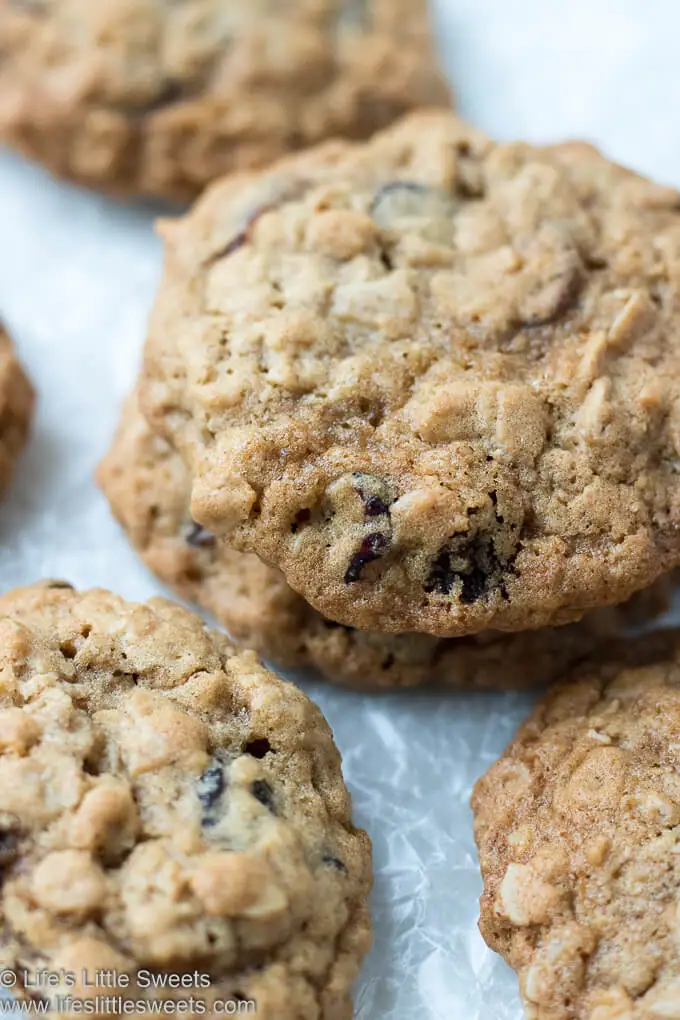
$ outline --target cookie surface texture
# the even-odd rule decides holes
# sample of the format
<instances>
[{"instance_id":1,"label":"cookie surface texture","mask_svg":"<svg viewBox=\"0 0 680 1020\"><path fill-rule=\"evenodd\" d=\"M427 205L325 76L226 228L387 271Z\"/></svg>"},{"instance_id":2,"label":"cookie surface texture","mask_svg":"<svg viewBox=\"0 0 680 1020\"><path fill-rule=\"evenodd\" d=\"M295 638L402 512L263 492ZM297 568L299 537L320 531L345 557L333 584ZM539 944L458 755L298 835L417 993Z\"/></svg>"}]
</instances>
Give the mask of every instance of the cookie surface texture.
<instances>
[{"instance_id":1,"label":"cookie surface texture","mask_svg":"<svg viewBox=\"0 0 680 1020\"><path fill-rule=\"evenodd\" d=\"M636 656L626 656L622 665L580 670L542 702L502 757L478 783L474 794L475 830L484 879L480 926L486 941L516 969L530 1020L657 1020L675 1015L680 1008L680 956L677 943L677 908L680 885L680 636L661 638L657 651L645 641Z\"/></svg>"},{"instance_id":2,"label":"cookie surface texture","mask_svg":"<svg viewBox=\"0 0 680 1020\"><path fill-rule=\"evenodd\" d=\"M76 592L57 582L16 591L0 599L0 825L2 965L75 972L111 969L134 976L127 997L154 997L154 990L133 989L137 971L208 974L209 986L190 989L197 998L254 1001L265 1020L349 1020L352 1010L348 991L371 939L367 900L371 880L370 844L365 834L353 827L337 749L320 711L299 691L264 669L253 652L240 652L191 613L162 599L133 605L105 591ZM73 995L93 996L95 992L79 986ZM185 985L175 997L190 996Z\"/></svg>"},{"instance_id":3,"label":"cookie surface texture","mask_svg":"<svg viewBox=\"0 0 680 1020\"><path fill-rule=\"evenodd\" d=\"M423 105L449 105L451 93L437 70L425 0L95 0L0 0L0 137L61 176L98 189L124 195L146 195L181 201L192 198L218 175L265 164L286 153L337 135L364 139L409 110Z\"/></svg>"},{"instance_id":4,"label":"cookie surface texture","mask_svg":"<svg viewBox=\"0 0 680 1020\"><path fill-rule=\"evenodd\" d=\"M679 561L680 478L677 469L680 404L677 287L680 246L679 194L614 165L589 146L573 143L548 149L494 144L447 113L416 114L364 145L333 143L276 165L266 173L215 184L185 219L165 225L166 269L147 344L142 403L154 431L165 433L187 462L193 479L191 509L195 521L281 569L289 584L328 618L368 630L413 631L454 637L489 629L518 630L568 622L599 605L621 602Z\"/></svg>"}]
</instances>

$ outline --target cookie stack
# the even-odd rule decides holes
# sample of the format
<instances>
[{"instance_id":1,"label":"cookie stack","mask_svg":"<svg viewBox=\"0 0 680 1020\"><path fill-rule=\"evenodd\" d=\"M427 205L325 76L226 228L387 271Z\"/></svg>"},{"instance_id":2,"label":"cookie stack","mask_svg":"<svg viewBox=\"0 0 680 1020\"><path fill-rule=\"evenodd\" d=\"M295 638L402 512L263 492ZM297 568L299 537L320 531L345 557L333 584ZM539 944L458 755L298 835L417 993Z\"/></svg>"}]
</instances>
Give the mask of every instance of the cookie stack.
<instances>
[{"instance_id":1,"label":"cookie stack","mask_svg":"<svg viewBox=\"0 0 680 1020\"><path fill-rule=\"evenodd\" d=\"M331 679L365 688L424 682L514 687L554 678L656 597L606 611L657 581L680 557L676 521L680 504L674 407L679 371L668 336L674 325L672 246L679 226L676 195L613 165L588 146L496 145L447 112L416 113L363 145L337 141L283 161L260 173L221 180L180 220L162 223L167 266L148 336L142 377L98 477L120 521L153 570L182 595L212 611L233 635L282 665L313 665Z\"/></svg>"}]
</instances>

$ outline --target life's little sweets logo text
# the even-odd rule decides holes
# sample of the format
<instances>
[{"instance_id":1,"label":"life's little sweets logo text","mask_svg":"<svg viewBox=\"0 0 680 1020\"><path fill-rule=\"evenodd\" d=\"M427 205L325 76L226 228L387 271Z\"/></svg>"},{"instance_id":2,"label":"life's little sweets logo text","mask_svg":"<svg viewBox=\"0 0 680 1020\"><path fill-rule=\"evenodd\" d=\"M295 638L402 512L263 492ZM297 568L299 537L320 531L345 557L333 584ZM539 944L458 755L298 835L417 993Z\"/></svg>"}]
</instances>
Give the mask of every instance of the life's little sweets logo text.
<instances>
[{"instance_id":1,"label":"life's little sweets logo text","mask_svg":"<svg viewBox=\"0 0 680 1020\"><path fill-rule=\"evenodd\" d=\"M1 973L11 976L4 983L0 977L0 983L5 987L13 987L20 979L24 989L35 989L55 987L79 987L83 989L110 990L134 988L145 989L208 989L211 984L210 976L197 970L186 973L156 972L142 969L132 973L110 969L103 969L72 971L62 968L54 971L42 968L37 970L20 972L7 970Z\"/></svg>"},{"instance_id":2,"label":"life's little sweets logo text","mask_svg":"<svg viewBox=\"0 0 680 1020\"><path fill-rule=\"evenodd\" d=\"M238 999L217 999L200 995L201 990L208 990L211 986L210 976L197 970L184 973L158 972L142 969L132 973L110 969L82 970L50 969L26 970L5 968L0 971L0 988L12 993L12 997L0 997L0 1015L19 1015L24 1013L65 1014L120 1017L126 1015L245 1016L256 1016L257 1009L255 1001Z\"/></svg>"}]
</instances>

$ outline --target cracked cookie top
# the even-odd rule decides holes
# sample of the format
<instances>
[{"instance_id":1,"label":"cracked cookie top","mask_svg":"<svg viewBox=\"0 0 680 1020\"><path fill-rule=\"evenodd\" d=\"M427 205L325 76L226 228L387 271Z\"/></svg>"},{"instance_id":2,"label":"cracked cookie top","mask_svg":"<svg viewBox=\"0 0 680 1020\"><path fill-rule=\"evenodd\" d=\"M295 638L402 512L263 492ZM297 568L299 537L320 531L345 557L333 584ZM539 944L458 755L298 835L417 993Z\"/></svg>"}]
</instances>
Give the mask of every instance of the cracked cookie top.
<instances>
[{"instance_id":1,"label":"cracked cookie top","mask_svg":"<svg viewBox=\"0 0 680 1020\"><path fill-rule=\"evenodd\" d=\"M530 1020L659 1020L680 1015L680 954L677 931L680 884L680 633L642 641L634 654L629 650L619 664L581 669L541 703L501 758L477 784L473 798L475 830L484 879L480 926L486 941L516 969Z\"/></svg>"},{"instance_id":2,"label":"cracked cookie top","mask_svg":"<svg viewBox=\"0 0 680 1020\"><path fill-rule=\"evenodd\" d=\"M162 437L154 435L140 411L136 392L128 399L113 445L98 469L98 480L126 534L149 568L178 594L210 611L239 643L255 649L281 667L315 667L325 679L362 690L435 684L464 688L516 689L555 681L569 667L616 638L621 639L627 627L646 621L666 611L673 580L666 576L622 606L591 610L577 623L558 628L544 628L512 634L488 631L462 638L436 638L426 634L370 632L335 623L315 610L287 585L280 571L263 563L256 555L236 551L194 522L189 513L190 480L181 457ZM366 505L374 508L377 496L366 496Z\"/></svg>"},{"instance_id":3,"label":"cracked cookie top","mask_svg":"<svg viewBox=\"0 0 680 1020\"><path fill-rule=\"evenodd\" d=\"M0 321L0 494L10 482L15 461L26 441L31 421L34 403L34 394L31 384L16 357L12 343L6 331Z\"/></svg>"},{"instance_id":4,"label":"cracked cookie top","mask_svg":"<svg viewBox=\"0 0 680 1020\"><path fill-rule=\"evenodd\" d=\"M2 965L54 971L111 968L134 975L138 969L209 974L211 988L194 994L208 998L253 1000L265 1020L350 1018L349 989L371 938L367 904L371 870L369 838L351 825L349 796L341 776L340 758L322 714L299 690L265 670L253 652L237 652L225 637L209 630L198 617L160 598L138 606L102 590L78 594L62 582L47 582L0 598L0 920ZM39 985L40 995L55 994Z\"/></svg>"},{"instance_id":5,"label":"cracked cookie top","mask_svg":"<svg viewBox=\"0 0 680 1020\"><path fill-rule=\"evenodd\" d=\"M585 143L539 149L523 144L496 145L444 111L409 117L365 146L335 143L282 162L263 174L224 180L210 189L186 218L162 227L167 249L166 272L149 334L142 402L154 430L165 432L188 462L193 479L191 510L197 522L279 567L292 587L329 618L365 629L459 635L491 628L513 630L571 621L596 605L620 602L680 560L678 285L680 261L679 194L614 165Z\"/></svg>"},{"instance_id":6,"label":"cracked cookie top","mask_svg":"<svg viewBox=\"0 0 680 1020\"><path fill-rule=\"evenodd\" d=\"M46 164L55 174L114 193L188 200L221 173L263 165L283 154L337 135L364 139L405 112L423 105L449 105L450 93L436 67L425 0L81 0L0 0L0 138Z\"/></svg>"}]
</instances>

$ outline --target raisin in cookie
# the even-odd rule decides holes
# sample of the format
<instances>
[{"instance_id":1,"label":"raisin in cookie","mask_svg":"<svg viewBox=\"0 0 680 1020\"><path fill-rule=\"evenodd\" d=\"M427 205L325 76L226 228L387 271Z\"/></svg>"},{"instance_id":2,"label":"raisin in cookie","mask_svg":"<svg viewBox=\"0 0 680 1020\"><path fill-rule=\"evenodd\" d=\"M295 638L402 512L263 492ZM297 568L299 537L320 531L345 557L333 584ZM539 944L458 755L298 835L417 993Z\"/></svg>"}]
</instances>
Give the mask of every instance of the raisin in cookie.
<instances>
[{"instance_id":1,"label":"raisin in cookie","mask_svg":"<svg viewBox=\"0 0 680 1020\"><path fill-rule=\"evenodd\" d=\"M153 428L166 433L191 466L193 517L205 527L281 568L291 586L328 617L367 629L456 636L488 629L517 630L567 622L598 605L620 602L680 561L680 311L680 195L608 162L594 148L574 143L540 150L523 144L495 145L444 111L414 115L365 145L333 144L281 163L265 174L217 183L186 218L164 226L168 262L148 341L142 401Z\"/></svg>"},{"instance_id":2,"label":"raisin in cookie","mask_svg":"<svg viewBox=\"0 0 680 1020\"><path fill-rule=\"evenodd\" d=\"M459 687L520 688L556 679L568 665L580 661L605 641L621 634L626 626L645 621L667 609L672 579L665 577L620 608L592 610L577 624L507 635L489 631L466 638L437 639L425 634L390 634L362 631L337 624L319 614L287 585L281 573L252 554L239 553L193 522L188 511L189 478L181 458L165 440L154 435L140 412L135 393L124 410L119 431L98 472L98 480L127 535L150 569L181 596L206 608L220 620L238 642L254 648L282 667L313 667L333 682L365 690L436 683Z\"/></svg>"},{"instance_id":3,"label":"raisin in cookie","mask_svg":"<svg viewBox=\"0 0 680 1020\"><path fill-rule=\"evenodd\" d=\"M16 358L11 341L1 322L0 325L0 493L9 484L16 458L26 442L34 404L34 393L26 375Z\"/></svg>"},{"instance_id":4,"label":"raisin in cookie","mask_svg":"<svg viewBox=\"0 0 680 1020\"><path fill-rule=\"evenodd\" d=\"M428 24L427 0L98 0L0 0L0 139L44 163L55 174L114 193L184 200L193 196L219 174L262 165L290 151L335 135L364 139L406 111L422 105L449 105L450 93L436 67Z\"/></svg>"},{"instance_id":5,"label":"raisin in cookie","mask_svg":"<svg viewBox=\"0 0 680 1020\"><path fill-rule=\"evenodd\" d=\"M255 1000L258 1018L281 1020L348 1020L352 1012L348 991L371 939L367 900L371 874L369 838L351 825L349 796L342 779L339 755L321 713L301 692L264 669L253 652L237 652L224 637L207 629L198 617L160 598L135 606L103 590L78 594L58 581L19 591L0 599L0 859L3 880L0 892L1 962L3 966L80 972L111 968L127 973L142 969L209 974L211 988L193 993L207 1000Z\"/></svg>"},{"instance_id":6,"label":"raisin in cookie","mask_svg":"<svg viewBox=\"0 0 680 1020\"><path fill-rule=\"evenodd\" d=\"M501 758L478 783L474 792L475 828L485 885L481 903L481 929L486 941L516 969L530 1020L658 1020L680 1016L680 948L678 944L678 905L680 894L680 633L640 643L620 664L582 669L545 699Z\"/></svg>"}]
</instances>

